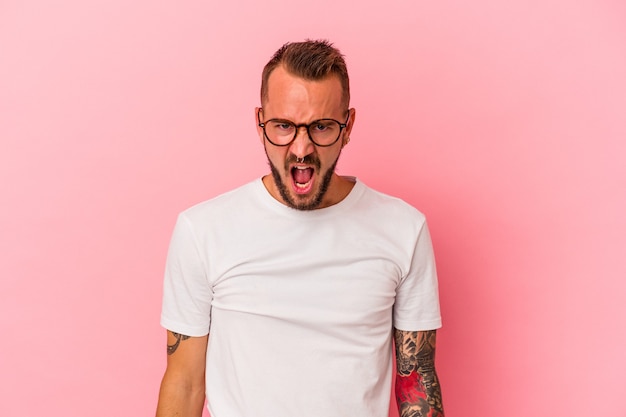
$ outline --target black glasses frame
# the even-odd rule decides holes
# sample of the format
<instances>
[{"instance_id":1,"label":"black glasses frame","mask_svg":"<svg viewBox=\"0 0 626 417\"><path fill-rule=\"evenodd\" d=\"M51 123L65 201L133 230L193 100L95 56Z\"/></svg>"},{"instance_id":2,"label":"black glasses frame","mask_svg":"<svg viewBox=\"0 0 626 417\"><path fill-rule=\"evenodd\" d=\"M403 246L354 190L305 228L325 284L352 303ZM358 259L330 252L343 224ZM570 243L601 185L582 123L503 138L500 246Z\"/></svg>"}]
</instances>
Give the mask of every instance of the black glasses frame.
<instances>
[{"instance_id":1,"label":"black glasses frame","mask_svg":"<svg viewBox=\"0 0 626 417\"><path fill-rule=\"evenodd\" d=\"M334 145L338 141L341 136L343 129L346 128L350 115L349 110L345 123L343 123L331 118L317 119L308 124L296 124L290 120L282 119L271 119L264 122L260 122L260 113L262 109L260 107L257 113L258 126L262 128L264 133L264 136L272 145L282 147L291 145L296 138L301 127L305 127L309 138L314 145L321 147L328 147ZM340 129L337 137L331 144L318 144L313 138L309 130L312 126L321 121L333 121L340 125ZM284 122L294 125L295 129L293 138L287 144L278 144L273 142L268 136L266 132L266 123L273 121Z\"/></svg>"}]
</instances>

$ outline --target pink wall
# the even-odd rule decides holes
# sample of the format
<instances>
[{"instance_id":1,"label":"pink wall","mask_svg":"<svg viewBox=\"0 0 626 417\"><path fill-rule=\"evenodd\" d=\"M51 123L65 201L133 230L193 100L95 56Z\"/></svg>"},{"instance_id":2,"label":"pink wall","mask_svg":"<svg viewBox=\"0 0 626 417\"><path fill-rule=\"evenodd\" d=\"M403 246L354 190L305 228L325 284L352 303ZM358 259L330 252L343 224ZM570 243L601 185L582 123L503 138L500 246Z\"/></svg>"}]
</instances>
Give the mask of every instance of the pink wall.
<instances>
[{"instance_id":1,"label":"pink wall","mask_svg":"<svg viewBox=\"0 0 626 417\"><path fill-rule=\"evenodd\" d=\"M444 319L438 358L448 416L507 416L626 415L623 394L626 365L626 219L626 8L622 1L388 1L295 3L277 0L262 2L163 2L110 0L43 2L7 0L0 3L0 306L0 416L141 416L153 414L159 381L165 365L164 332L158 325L164 255L177 211L263 174L267 165L253 125L261 67L282 41L328 37L346 52L358 121L339 168L341 173L357 175L368 184L406 199L428 214L438 258Z\"/></svg>"}]
</instances>

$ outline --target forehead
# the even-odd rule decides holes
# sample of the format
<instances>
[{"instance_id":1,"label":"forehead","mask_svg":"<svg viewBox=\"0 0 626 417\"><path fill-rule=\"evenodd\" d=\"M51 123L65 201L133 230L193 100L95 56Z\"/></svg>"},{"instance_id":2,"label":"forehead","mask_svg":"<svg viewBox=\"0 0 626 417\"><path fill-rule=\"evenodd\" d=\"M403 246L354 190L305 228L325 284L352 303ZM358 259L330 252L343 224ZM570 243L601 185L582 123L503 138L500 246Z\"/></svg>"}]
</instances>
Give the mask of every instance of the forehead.
<instances>
[{"instance_id":1,"label":"forehead","mask_svg":"<svg viewBox=\"0 0 626 417\"><path fill-rule=\"evenodd\" d=\"M339 78L333 74L320 80L308 80L289 73L283 66L278 66L270 75L268 79L267 99L263 106L268 112L275 113L275 117L304 117L313 116L324 117L333 115L342 114L342 88Z\"/></svg>"}]
</instances>

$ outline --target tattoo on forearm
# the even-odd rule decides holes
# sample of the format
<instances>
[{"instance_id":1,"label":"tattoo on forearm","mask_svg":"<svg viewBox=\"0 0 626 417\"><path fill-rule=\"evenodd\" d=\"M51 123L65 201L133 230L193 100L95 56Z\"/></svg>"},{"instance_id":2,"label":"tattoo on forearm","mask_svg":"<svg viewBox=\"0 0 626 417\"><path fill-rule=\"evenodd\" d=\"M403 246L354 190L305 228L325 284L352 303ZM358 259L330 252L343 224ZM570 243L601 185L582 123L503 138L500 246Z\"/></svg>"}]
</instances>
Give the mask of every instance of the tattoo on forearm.
<instances>
[{"instance_id":1,"label":"tattoo on forearm","mask_svg":"<svg viewBox=\"0 0 626 417\"><path fill-rule=\"evenodd\" d=\"M440 384L435 369L436 331L412 332L395 330L395 339L397 363L396 396L401 417L443 417L443 410Z\"/></svg>"},{"instance_id":2,"label":"tattoo on forearm","mask_svg":"<svg viewBox=\"0 0 626 417\"><path fill-rule=\"evenodd\" d=\"M173 332L170 333L176 338L176 342L172 345L167 344L167 353L168 355L172 355L178 348L180 344L181 340L186 340L190 338L190 336L188 336Z\"/></svg>"}]
</instances>

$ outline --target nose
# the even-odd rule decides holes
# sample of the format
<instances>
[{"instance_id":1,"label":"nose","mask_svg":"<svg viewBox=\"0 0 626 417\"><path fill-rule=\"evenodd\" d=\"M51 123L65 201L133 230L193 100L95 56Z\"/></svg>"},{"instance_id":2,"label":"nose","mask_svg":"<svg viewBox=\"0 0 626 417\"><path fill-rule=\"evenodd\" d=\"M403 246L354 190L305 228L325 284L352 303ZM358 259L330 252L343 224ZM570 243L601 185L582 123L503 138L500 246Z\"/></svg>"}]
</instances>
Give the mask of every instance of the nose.
<instances>
[{"instance_id":1,"label":"nose","mask_svg":"<svg viewBox=\"0 0 626 417\"><path fill-rule=\"evenodd\" d=\"M309 136L308 131L306 126L299 126L297 129L296 136L294 140L290 146L290 151L298 158L303 158L313 153L315 149L315 146L311 140Z\"/></svg>"}]
</instances>

